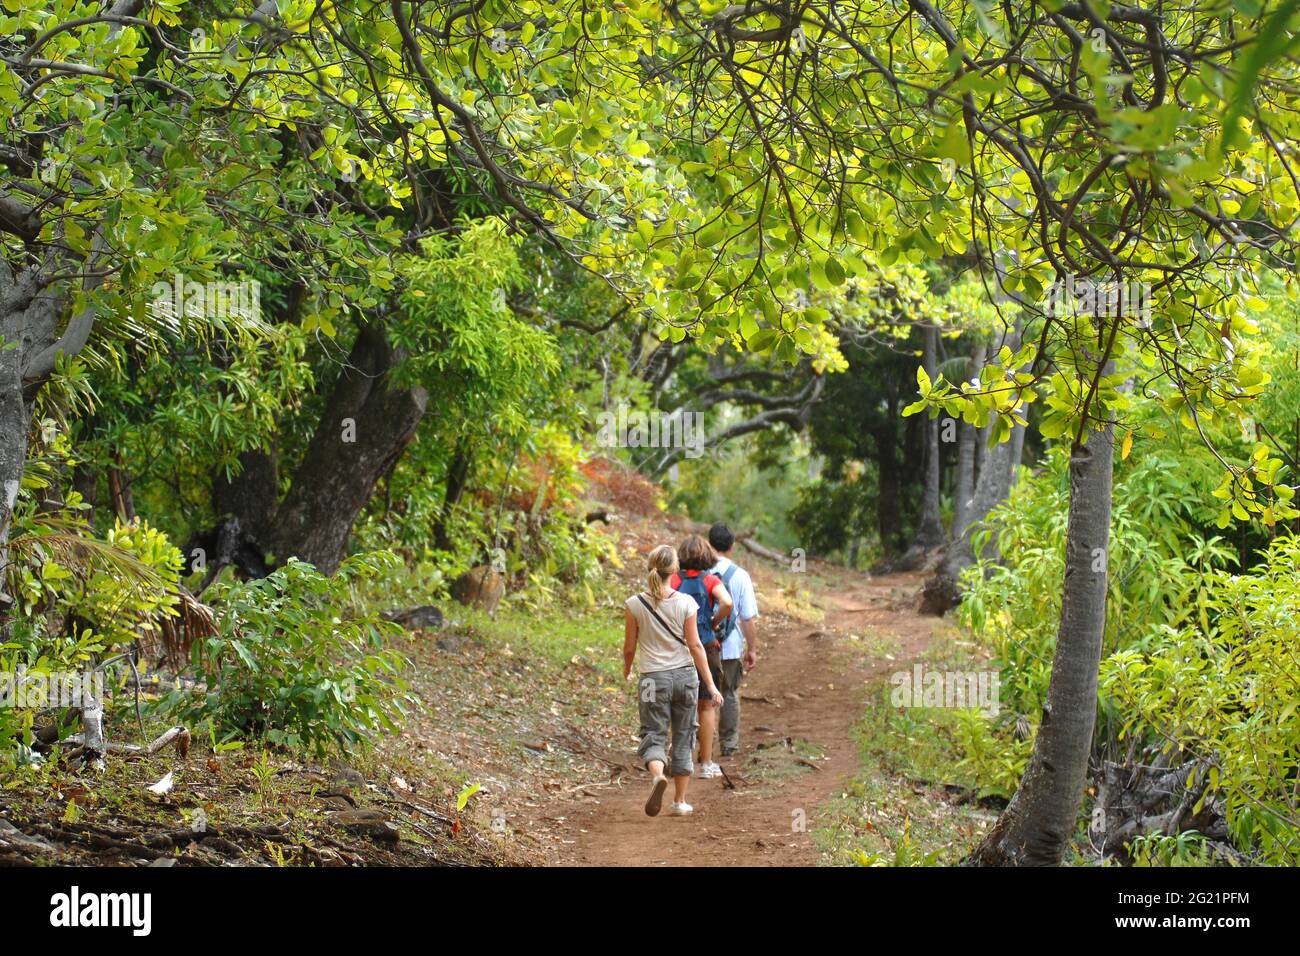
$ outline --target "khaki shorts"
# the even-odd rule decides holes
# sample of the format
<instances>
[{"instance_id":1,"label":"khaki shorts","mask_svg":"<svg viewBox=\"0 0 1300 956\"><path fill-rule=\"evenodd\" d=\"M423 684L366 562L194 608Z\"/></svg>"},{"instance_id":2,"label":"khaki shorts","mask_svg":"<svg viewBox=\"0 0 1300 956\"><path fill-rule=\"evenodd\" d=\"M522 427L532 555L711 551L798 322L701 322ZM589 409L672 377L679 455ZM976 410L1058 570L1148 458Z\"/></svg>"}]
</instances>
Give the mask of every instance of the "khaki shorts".
<instances>
[{"instance_id":1,"label":"khaki shorts","mask_svg":"<svg viewBox=\"0 0 1300 956\"><path fill-rule=\"evenodd\" d=\"M714 686L721 692L725 692L725 676L722 664L720 642L715 641L705 646L707 660ZM711 699L705 683L701 682L699 686L699 700L703 701Z\"/></svg>"}]
</instances>

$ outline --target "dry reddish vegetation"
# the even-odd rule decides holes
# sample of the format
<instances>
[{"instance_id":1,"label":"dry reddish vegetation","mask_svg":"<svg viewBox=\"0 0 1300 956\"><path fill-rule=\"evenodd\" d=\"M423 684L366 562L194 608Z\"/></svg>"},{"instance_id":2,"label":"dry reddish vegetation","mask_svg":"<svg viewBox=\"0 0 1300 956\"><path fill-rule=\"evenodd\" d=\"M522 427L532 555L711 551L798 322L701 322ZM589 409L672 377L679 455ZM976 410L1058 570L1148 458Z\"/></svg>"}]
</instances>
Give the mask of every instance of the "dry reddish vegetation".
<instances>
[{"instance_id":1,"label":"dry reddish vegetation","mask_svg":"<svg viewBox=\"0 0 1300 956\"><path fill-rule=\"evenodd\" d=\"M622 513L641 516L649 516L659 512L663 495L659 487L638 472L608 458L597 457L591 459L582 465L582 470L588 482L588 494L592 499L607 503Z\"/></svg>"}]
</instances>

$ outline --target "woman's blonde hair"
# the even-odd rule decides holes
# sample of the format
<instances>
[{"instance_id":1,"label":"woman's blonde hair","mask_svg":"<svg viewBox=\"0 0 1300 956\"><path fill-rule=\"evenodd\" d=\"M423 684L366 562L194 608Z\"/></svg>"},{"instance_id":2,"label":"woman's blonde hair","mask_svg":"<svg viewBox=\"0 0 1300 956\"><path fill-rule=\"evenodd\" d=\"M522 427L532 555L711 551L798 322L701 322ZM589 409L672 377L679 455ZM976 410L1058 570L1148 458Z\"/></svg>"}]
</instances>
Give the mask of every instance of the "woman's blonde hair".
<instances>
[{"instance_id":1,"label":"woman's blonde hair","mask_svg":"<svg viewBox=\"0 0 1300 956\"><path fill-rule=\"evenodd\" d=\"M678 569L677 552L672 546L662 545L653 549L648 556L648 591L652 599L656 604L662 601L669 593L668 581Z\"/></svg>"}]
</instances>

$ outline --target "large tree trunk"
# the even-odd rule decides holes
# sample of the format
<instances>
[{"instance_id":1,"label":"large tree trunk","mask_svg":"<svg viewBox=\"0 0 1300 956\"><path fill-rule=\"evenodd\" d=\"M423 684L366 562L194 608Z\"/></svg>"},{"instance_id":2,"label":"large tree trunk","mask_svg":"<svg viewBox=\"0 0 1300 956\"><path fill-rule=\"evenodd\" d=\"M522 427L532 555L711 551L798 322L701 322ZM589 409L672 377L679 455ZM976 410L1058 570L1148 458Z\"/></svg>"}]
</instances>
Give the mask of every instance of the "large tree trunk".
<instances>
[{"instance_id":1,"label":"large tree trunk","mask_svg":"<svg viewBox=\"0 0 1300 956\"><path fill-rule=\"evenodd\" d=\"M74 273L77 266L52 249L39 259L17 256L17 263L0 254L0 567L7 565L9 531L13 507L24 466L30 422L28 411L40 388L54 370L60 357L73 358L84 348L94 326L95 308L88 304L63 322L68 296L65 282L54 279L59 272ZM39 237L47 211L37 204L29 207L5 194L9 217L6 229L26 242L33 242ZM91 254L83 264L87 272L81 286L88 293L103 283L104 274L94 274L100 254L107 250L101 230L96 229L91 238ZM108 31L111 38L122 28L115 24Z\"/></svg>"},{"instance_id":2,"label":"large tree trunk","mask_svg":"<svg viewBox=\"0 0 1300 956\"><path fill-rule=\"evenodd\" d=\"M421 387L391 388L388 376L402 358L389 344L382 327L373 323L362 328L331 395L289 491L277 511L273 525L264 543L277 561L294 556L332 574L345 554L347 539L361 511L372 496L376 485L411 441L427 407L428 395Z\"/></svg>"},{"instance_id":3,"label":"large tree trunk","mask_svg":"<svg viewBox=\"0 0 1300 956\"><path fill-rule=\"evenodd\" d=\"M952 542L944 561L937 574L950 582L956 582L964 569L976 561L973 534L979 530L992 510L1008 497L1021 459L1024 437L1024 426L1014 425L1009 439L992 449L987 449L987 431L977 437L977 456L978 474L964 526L959 535L954 528ZM1020 348L1021 326L1018 320L1005 342L1013 353ZM996 557L996 548L990 538L979 557Z\"/></svg>"},{"instance_id":4,"label":"large tree trunk","mask_svg":"<svg viewBox=\"0 0 1300 956\"><path fill-rule=\"evenodd\" d=\"M962 532L954 535L939 566L923 585L920 611L924 614L942 616L962 601L960 579L962 572L976 561L974 535L985 526L986 517L1009 495L1023 446L1023 427L1016 425L1008 440L985 452ZM980 557L993 558L997 556L997 547L991 535L984 544ZM976 435L976 445L982 445L986 440L983 435Z\"/></svg>"},{"instance_id":5,"label":"large tree trunk","mask_svg":"<svg viewBox=\"0 0 1300 956\"><path fill-rule=\"evenodd\" d=\"M956 581L964 569L976 561L973 537L993 509L1008 497L1019 462L1019 454L1023 446L1023 426L1016 425L1008 440L985 452L981 469L966 517L966 524L960 536L955 535L939 573ZM981 557L991 557L997 553L991 538L985 545Z\"/></svg>"},{"instance_id":6,"label":"large tree trunk","mask_svg":"<svg viewBox=\"0 0 1300 956\"><path fill-rule=\"evenodd\" d=\"M265 577L272 569L266 559L266 550L263 544L270 532L278 504L278 457L275 447L263 450L251 450L240 453L240 471L231 478L219 469L213 477L210 500L218 522L212 528L195 532L183 548L186 575L198 569L206 573L198 593L203 592L225 566L234 565L245 576L255 578Z\"/></svg>"},{"instance_id":7,"label":"large tree trunk","mask_svg":"<svg viewBox=\"0 0 1300 956\"><path fill-rule=\"evenodd\" d=\"M988 443L991 433L991 423L976 431L975 454L975 479L978 486L979 477L983 472L986 463L988 448Z\"/></svg>"},{"instance_id":8,"label":"large tree trunk","mask_svg":"<svg viewBox=\"0 0 1300 956\"><path fill-rule=\"evenodd\" d=\"M1026 434L1026 430L1023 426L1013 429L1010 440L1011 448L1011 458L1007 486L1009 495L1011 489L1015 487L1023 457L1023 453Z\"/></svg>"},{"instance_id":9,"label":"large tree trunk","mask_svg":"<svg viewBox=\"0 0 1300 956\"><path fill-rule=\"evenodd\" d=\"M82 746L84 750L84 758L92 768L101 771L105 769L104 758L108 748L104 728L104 700L93 691L94 674L90 675L91 685L83 689L82 724Z\"/></svg>"},{"instance_id":10,"label":"large tree trunk","mask_svg":"<svg viewBox=\"0 0 1300 956\"><path fill-rule=\"evenodd\" d=\"M981 434L974 426L962 420L959 425L957 471L954 494L954 514L950 536L954 540L962 537L970 523L976 479L977 459ZM967 380L975 378L985 363L986 348L981 344L973 351L967 366Z\"/></svg>"},{"instance_id":11,"label":"large tree trunk","mask_svg":"<svg viewBox=\"0 0 1300 956\"><path fill-rule=\"evenodd\" d=\"M1113 453L1113 425L1090 433L1084 445L1073 450L1070 466L1070 499L1061 615L1048 693L1029 766L1012 801L969 860L976 865L1055 865L1060 862L1074 831L1083 794L1096 714L1098 672L1106 614L1108 541L1110 524Z\"/></svg>"},{"instance_id":12,"label":"large tree trunk","mask_svg":"<svg viewBox=\"0 0 1300 956\"><path fill-rule=\"evenodd\" d=\"M963 421L958 424L958 443L956 473L954 485L954 510L951 528L951 537L956 538L961 537L969 523L975 484L976 464L976 447L978 440L977 429Z\"/></svg>"},{"instance_id":13,"label":"large tree trunk","mask_svg":"<svg viewBox=\"0 0 1300 956\"><path fill-rule=\"evenodd\" d=\"M250 450L239 454L240 469L238 474L229 479L221 470L214 476L211 497L214 511L219 519L235 518L254 540L266 534L272 525L278 507L279 467L277 450L273 448Z\"/></svg>"},{"instance_id":14,"label":"large tree trunk","mask_svg":"<svg viewBox=\"0 0 1300 956\"><path fill-rule=\"evenodd\" d=\"M942 545L945 541L940 512L940 492L941 472L939 430L939 417L927 416L924 436L926 466L923 489L923 506L921 519L912 548L919 551L928 551ZM938 329L932 324L924 328L924 350L923 365L932 382L937 376Z\"/></svg>"},{"instance_id":15,"label":"large tree trunk","mask_svg":"<svg viewBox=\"0 0 1300 956\"><path fill-rule=\"evenodd\" d=\"M8 545L12 515L24 469L29 422L23 395L21 371L21 356L17 349L0 348L0 636L5 632L12 600L5 586L8 575L9 553ZM7 340L10 329L7 324L2 331Z\"/></svg>"}]
</instances>

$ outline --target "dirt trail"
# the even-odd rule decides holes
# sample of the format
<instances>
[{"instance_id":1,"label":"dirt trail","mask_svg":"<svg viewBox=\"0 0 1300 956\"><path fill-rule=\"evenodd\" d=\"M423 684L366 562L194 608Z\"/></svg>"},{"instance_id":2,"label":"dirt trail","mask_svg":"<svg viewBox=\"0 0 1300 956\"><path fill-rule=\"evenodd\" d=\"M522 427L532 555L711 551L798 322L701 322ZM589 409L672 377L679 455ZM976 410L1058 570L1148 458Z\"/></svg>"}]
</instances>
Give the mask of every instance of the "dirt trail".
<instances>
[{"instance_id":1,"label":"dirt trail","mask_svg":"<svg viewBox=\"0 0 1300 956\"><path fill-rule=\"evenodd\" d=\"M687 798L696 810L690 817L646 817L643 810L649 777L642 771L624 776L620 784L602 789L566 811L568 836L556 862L574 865L813 865L819 856L810 831L816 826L815 809L843 787L859 768L859 754L854 728L864 709L865 680L903 669L928 646L938 622L914 612L920 576L894 575L871 579L839 570L828 574L827 587L813 594L813 602L826 613L823 624L811 626L784 616L767 614L762 619L760 659L742 688L741 753L719 761L737 787L727 790L722 780L693 779ZM774 587L771 577L758 567L754 572L762 610L765 587ZM809 823L802 833L795 824L802 815Z\"/></svg>"}]
</instances>

